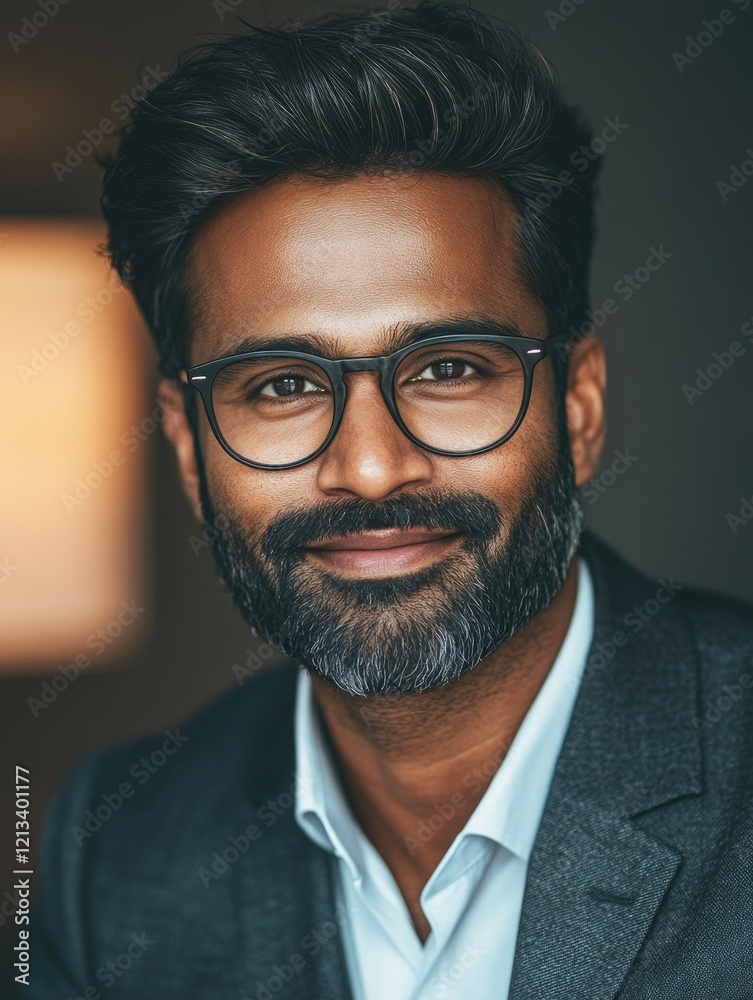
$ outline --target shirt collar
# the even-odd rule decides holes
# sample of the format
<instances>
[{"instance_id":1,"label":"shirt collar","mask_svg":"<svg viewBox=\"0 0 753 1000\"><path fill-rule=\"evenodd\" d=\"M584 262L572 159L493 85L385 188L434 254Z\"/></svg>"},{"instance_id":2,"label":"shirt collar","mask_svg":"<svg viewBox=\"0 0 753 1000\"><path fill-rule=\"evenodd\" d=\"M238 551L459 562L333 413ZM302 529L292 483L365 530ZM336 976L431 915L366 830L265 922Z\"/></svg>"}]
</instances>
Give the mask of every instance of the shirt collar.
<instances>
[{"instance_id":1,"label":"shirt collar","mask_svg":"<svg viewBox=\"0 0 753 1000\"><path fill-rule=\"evenodd\" d=\"M543 684L523 720L501 764L461 834L477 834L492 839L528 862L531 853L556 764L569 723L593 634L594 622L594 599L591 575L584 559L580 556L576 598L570 624L555 660Z\"/></svg>"},{"instance_id":2,"label":"shirt collar","mask_svg":"<svg viewBox=\"0 0 753 1000\"><path fill-rule=\"evenodd\" d=\"M586 563L581 554L578 560L577 594L570 623L554 663L486 791L457 839L474 834L495 841L526 861L530 857L554 770L569 723L593 633L594 613L593 583ZM354 879L359 879L364 869L362 835L344 794L324 737L309 673L299 667L295 714L295 737L297 788L295 814L297 823L316 844L344 859Z\"/></svg>"},{"instance_id":3,"label":"shirt collar","mask_svg":"<svg viewBox=\"0 0 753 1000\"><path fill-rule=\"evenodd\" d=\"M296 696L295 719L296 783L295 817L298 824L315 844L344 859L354 879L358 879L364 869L362 848L357 822L347 801L327 747L309 673L303 668L299 668Z\"/></svg>"}]
</instances>

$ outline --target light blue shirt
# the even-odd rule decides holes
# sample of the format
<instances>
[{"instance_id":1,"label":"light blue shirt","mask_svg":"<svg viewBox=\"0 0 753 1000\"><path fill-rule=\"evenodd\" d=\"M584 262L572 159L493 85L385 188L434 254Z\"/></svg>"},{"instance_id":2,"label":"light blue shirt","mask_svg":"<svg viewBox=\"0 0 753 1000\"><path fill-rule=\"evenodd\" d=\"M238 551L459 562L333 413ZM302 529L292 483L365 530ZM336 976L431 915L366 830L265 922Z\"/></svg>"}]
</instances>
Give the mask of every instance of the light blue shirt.
<instances>
[{"instance_id":1,"label":"light blue shirt","mask_svg":"<svg viewBox=\"0 0 753 1000\"><path fill-rule=\"evenodd\" d=\"M580 557L576 600L571 621L555 662L481 800L425 885L419 901L432 930L424 945L416 933L403 898L388 867L362 831L347 802L320 727L309 673L300 668L297 688L295 730L297 776L295 813L298 824L315 843L338 857L337 901L346 916L342 921L343 942L354 1000L481 1000L488 997L507 1000L528 864L556 763L570 719L593 632L593 589L590 571ZM451 803L442 804L430 822L438 826ZM419 836L413 850L422 849Z\"/></svg>"}]
</instances>

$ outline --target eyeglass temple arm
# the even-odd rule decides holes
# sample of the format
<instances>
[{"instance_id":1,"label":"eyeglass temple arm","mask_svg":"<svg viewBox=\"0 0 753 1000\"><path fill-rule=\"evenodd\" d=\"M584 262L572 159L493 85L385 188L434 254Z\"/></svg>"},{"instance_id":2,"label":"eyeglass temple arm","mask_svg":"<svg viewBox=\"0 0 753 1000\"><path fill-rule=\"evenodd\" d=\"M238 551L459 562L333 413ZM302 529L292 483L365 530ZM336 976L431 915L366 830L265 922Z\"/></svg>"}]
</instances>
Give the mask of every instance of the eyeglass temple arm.
<instances>
[{"instance_id":1,"label":"eyeglass temple arm","mask_svg":"<svg viewBox=\"0 0 753 1000\"><path fill-rule=\"evenodd\" d=\"M558 348L567 348L570 342L573 338L571 333L568 331L544 339L542 342L543 348L542 355L548 355Z\"/></svg>"}]
</instances>

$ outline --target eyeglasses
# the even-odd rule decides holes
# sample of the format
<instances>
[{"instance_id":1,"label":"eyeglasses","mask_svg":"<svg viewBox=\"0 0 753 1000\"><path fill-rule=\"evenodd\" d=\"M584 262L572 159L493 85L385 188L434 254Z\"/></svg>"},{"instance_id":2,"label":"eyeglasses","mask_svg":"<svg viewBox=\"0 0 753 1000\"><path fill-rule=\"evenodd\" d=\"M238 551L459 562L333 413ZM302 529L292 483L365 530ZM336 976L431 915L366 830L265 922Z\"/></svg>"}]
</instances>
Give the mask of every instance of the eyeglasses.
<instances>
[{"instance_id":1,"label":"eyeglasses","mask_svg":"<svg viewBox=\"0 0 753 1000\"><path fill-rule=\"evenodd\" d=\"M534 367L570 337L566 332L543 340L517 336L461 334L435 336L387 355L335 360L297 351L257 351L230 355L195 366L181 373L182 380L200 393L210 425L220 445L236 460L253 468L282 469L297 467L317 457L332 441L341 422L348 394L343 376L350 372L378 371L381 394L392 417L409 440L434 453L452 456L467 456L485 452L506 442L520 427L529 405Z\"/></svg>"}]
</instances>

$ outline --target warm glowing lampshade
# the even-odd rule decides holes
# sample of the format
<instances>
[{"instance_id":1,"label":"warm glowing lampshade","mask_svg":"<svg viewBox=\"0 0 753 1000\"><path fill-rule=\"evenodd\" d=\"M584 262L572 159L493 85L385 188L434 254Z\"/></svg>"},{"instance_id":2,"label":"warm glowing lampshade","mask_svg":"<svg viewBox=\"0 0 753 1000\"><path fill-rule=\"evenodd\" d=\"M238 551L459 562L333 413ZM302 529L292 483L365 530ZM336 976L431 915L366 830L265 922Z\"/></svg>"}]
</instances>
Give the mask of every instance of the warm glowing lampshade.
<instances>
[{"instance_id":1,"label":"warm glowing lampshade","mask_svg":"<svg viewBox=\"0 0 753 1000\"><path fill-rule=\"evenodd\" d=\"M81 655L91 670L108 661L111 652L135 638L149 615L139 610L127 624L125 606L146 607L143 567L143 477L148 436L143 430L145 403L142 391L145 338L134 304L95 248L105 237L101 226L85 221L0 219L0 494L0 669L9 672L34 669L50 672L61 661Z\"/></svg>"}]
</instances>

